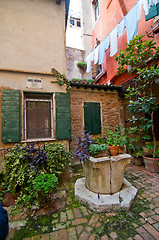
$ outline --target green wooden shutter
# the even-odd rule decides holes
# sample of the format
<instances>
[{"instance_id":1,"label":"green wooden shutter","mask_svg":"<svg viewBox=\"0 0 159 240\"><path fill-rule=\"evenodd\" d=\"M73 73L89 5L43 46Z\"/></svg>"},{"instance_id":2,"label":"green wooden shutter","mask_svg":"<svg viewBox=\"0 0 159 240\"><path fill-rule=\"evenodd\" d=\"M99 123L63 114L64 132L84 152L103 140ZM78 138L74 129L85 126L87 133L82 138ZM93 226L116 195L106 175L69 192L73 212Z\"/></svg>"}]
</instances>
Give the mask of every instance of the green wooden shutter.
<instances>
[{"instance_id":1,"label":"green wooden shutter","mask_svg":"<svg viewBox=\"0 0 159 240\"><path fill-rule=\"evenodd\" d=\"M70 139L71 137L71 121L70 104L70 94L68 93L55 93L56 111L56 139Z\"/></svg>"},{"instance_id":2,"label":"green wooden shutter","mask_svg":"<svg viewBox=\"0 0 159 240\"><path fill-rule=\"evenodd\" d=\"M85 130L86 128L87 132L89 132L94 135L96 134L100 134L101 132L101 118L100 107L100 103L85 102L84 105L84 116Z\"/></svg>"},{"instance_id":3,"label":"green wooden shutter","mask_svg":"<svg viewBox=\"0 0 159 240\"><path fill-rule=\"evenodd\" d=\"M21 138L21 113L20 115L21 109L21 95L20 90L16 90L5 89L2 93L2 142L20 142Z\"/></svg>"},{"instance_id":4,"label":"green wooden shutter","mask_svg":"<svg viewBox=\"0 0 159 240\"><path fill-rule=\"evenodd\" d=\"M159 15L159 3L156 4L158 5L154 5L149 9L149 13L146 15L145 16L145 20L147 21L152 18Z\"/></svg>"}]
</instances>

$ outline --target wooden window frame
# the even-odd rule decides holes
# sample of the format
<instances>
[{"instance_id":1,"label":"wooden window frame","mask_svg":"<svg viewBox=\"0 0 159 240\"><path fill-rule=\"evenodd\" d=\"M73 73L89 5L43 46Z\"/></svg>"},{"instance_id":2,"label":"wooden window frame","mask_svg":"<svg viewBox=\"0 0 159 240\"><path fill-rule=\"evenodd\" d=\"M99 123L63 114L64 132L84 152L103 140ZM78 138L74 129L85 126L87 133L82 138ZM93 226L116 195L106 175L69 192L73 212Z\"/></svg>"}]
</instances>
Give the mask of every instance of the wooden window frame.
<instances>
[{"instance_id":1,"label":"wooden window frame","mask_svg":"<svg viewBox=\"0 0 159 240\"><path fill-rule=\"evenodd\" d=\"M54 131L53 118L53 96L52 94L34 93L30 93L28 92L24 94L24 140L34 140L49 139L53 139L54 132L53 129ZM51 103L50 108L50 128L51 136L49 137L50 136L38 137L36 136L32 138L29 138L27 135L27 113L26 104L27 100L29 103L29 101L38 102L47 102ZM44 98L40 99L41 96L50 96L50 100L48 97L48 99ZM33 95L37 96L37 98L35 97L36 98L27 97L27 95L29 96Z\"/></svg>"}]
</instances>

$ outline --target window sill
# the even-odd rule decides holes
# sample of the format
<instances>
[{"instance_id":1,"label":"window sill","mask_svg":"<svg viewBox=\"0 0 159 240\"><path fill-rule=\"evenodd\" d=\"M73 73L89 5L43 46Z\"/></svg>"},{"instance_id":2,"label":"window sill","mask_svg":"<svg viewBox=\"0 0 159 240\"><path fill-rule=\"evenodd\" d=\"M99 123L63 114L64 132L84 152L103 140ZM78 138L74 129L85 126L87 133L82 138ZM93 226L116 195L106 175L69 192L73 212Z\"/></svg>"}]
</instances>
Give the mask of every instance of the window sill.
<instances>
[{"instance_id":1,"label":"window sill","mask_svg":"<svg viewBox=\"0 0 159 240\"><path fill-rule=\"evenodd\" d=\"M101 79L106 73L106 69L105 71L101 71L95 78L95 82L99 81L99 79Z\"/></svg>"},{"instance_id":2,"label":"window sill","mask_svg":"<svg viewBox=\"0 0 159 240\"><path fill-rule=\"evenodd\" d=\"M30 139L22 140L21 143L34 142L43 142L46 141L44 142L49 141L54 141L57 139L53 138L36 138L38 139L34 138L36 139Z\"/></svg>"}]
</instances>

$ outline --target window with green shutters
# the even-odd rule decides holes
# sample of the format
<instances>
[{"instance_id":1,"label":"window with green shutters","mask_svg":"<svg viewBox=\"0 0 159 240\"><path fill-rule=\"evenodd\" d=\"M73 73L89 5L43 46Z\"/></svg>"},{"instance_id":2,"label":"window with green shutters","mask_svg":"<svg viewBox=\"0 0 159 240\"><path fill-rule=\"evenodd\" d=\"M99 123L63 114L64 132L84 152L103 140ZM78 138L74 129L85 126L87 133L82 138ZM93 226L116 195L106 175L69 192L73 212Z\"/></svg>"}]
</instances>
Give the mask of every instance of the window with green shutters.
<instances>
[{"instance_id":1,"label":"window with green shutters","mask_svg":"<svg viewBox=\"0 0 159 240\"><path fill-rule=\"evenodd\" d=\"M24 94L24 110L23 108L24 116L23 120L24 132L24 140L33 139L44 139L53 138L54 127L56 126L56 139L71 139L71 125L70 102L70 93L55 93L56 120L56 125L53 121L53 103L52 98L53 94L41 93L28 93L30 92ZM21 140L21 94L20 90L5 89L2 93L2 142L20 142Z\"/></svg>"},{"instance_id":2,"label":"window with green shutters","mask_svg":"<svg viewBox=\"0 0 159 240\"><path fill-rule=\"evenodd\" d=\"M90 102L84 102L84 118L85 130L86 128L87 132L91 132L89 133L93 135L97 134L100 134L101 132L101 118L100 103Z\"/></svg>"},{"instance_id":3,"label":"window with green shutters","mask_svg":"<svg viewBox=\"0 0 159 240\"><path fill-rule=\"evenodd\" d=\"M71 122L70 105L70 94L68 93L55 93L56 112L56 139L70 139L71 137Z\"/></svg>"},{"instance_id":4,"label":"window with green shutters","mask_svg":"<svg viewBox=\"0 0 159 240\"><path fill-rule=\"evenodd\" d=\"M18 90L4 89L2 92L2 142L6 142L4 143L11 142L20 142L21 138L21 94L20 90Z\"/></svg>"},{"instance_id":5,"label":"window with green shutters","mask_svg":"<svg viewBox=\"0 0 159 240\"><path fill-rule=\"evenodd\" d=\"M52 94L29 93L25 93L24 98L24 138L27 139L34 139L49 138L53 138L53 109Z\"/></svg>"},{"instance_id":6,"label":"window with green shutters","mask_svg":"<svg viewBox=\"0 0 159 240\"><path fill-rule=\"evenodd\" d=\"M155 4L150 7L149 12L146 16L145 14L145 20L147 21L152 18L159 15L159 4L158 2L155 6Z\"/></svg>"}]
</instances>

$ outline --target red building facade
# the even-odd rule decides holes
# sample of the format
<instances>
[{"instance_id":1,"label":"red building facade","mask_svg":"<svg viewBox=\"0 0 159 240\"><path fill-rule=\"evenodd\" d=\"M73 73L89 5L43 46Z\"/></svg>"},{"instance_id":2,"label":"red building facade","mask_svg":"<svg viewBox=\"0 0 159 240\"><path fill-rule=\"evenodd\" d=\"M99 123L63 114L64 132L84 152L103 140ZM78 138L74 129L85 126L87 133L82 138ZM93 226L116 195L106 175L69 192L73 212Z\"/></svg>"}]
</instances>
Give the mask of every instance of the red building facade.
<instances>
[{"instance_id":1,"label":"red building facade","mask_svg":"<svg viewBox=\"0 0 159 240\"><path fill-rule=\"evenodd\" d=\"M93 26L92 35L92 50L91 54L87 58L87 71L92 70L92 76L96 82L103 84L110 84L121 85L125 82L130 78L128 73L118 76L116 76L117 69L118 65L115 61L115 54L118 54L119 50L124 50L126 43L133 38L131 37L142 34L145 35L145 39L151 40L153 36L155 42L157 42L157 47L159 44L159 0L90 0L92 11ZM104 48L104 54L101 61L101 55ZM90 60L91 61L91 68L90 65ZM101 62L103 64L98 64ZM92 67L93 62L93 69Z\"/></svg>"}]
</instances>

